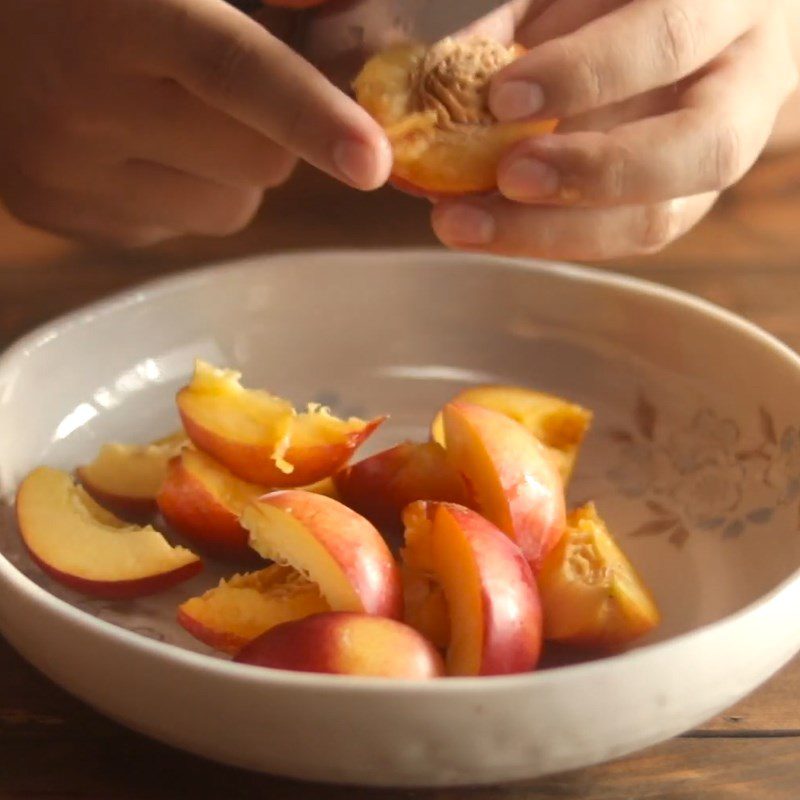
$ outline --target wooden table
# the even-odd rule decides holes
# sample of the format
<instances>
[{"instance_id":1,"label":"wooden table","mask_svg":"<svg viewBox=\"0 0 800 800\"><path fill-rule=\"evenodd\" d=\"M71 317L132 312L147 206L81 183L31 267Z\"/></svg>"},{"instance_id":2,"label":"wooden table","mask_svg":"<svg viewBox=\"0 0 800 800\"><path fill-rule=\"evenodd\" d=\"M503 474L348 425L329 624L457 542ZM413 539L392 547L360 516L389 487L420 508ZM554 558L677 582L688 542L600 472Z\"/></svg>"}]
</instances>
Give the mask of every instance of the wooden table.
<instances>
[{"instance_id":1,"label":"wooden table","mask_svg":"<svg viewBox=\"0 0 800 800\"><path fill-rule=\"evenodd\" d=\"M689 734L618 762L529 783L470 791L382 792L310 786L237 771L191 757L140 737L103 718L44 679L0 640L0 798L96 798L104 800L166 798L354 799L371 797L495 800L532 800L538 798L710 800L714 798L761 798L795 800L800 796L800 658L743 703ZM313 246L421 246L435 243L428 229L426 204L388 190L367 196L345 190L307 172L269 199L258 222L242 235L223 241L189 240L148 251L123 254L87 250L0 219L0 346L53 315L141 280L201 263L262 251ZM743 314L800 350L800 154L774 157L761 163L736 190L725 196L713 214L690 235L659 256L614 264L614 268L692 291Z\"/></svg>"}]
</instances>

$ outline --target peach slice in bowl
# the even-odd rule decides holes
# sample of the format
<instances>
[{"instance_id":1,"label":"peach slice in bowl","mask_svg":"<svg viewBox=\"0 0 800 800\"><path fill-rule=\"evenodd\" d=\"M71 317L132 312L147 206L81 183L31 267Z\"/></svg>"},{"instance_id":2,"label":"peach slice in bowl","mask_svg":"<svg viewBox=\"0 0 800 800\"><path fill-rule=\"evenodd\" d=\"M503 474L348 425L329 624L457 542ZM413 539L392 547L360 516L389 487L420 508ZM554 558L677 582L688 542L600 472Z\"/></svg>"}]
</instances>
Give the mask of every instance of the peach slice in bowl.
<instances>
[{"instance_id":1,"label":"peach slice in bowl","mask_svg":"<svg viewBox=\"0 0 800 800\"><path fill-rule=\"evenodd\" d=\"M246 645L276 625L331 610L320 593L319 587L290 567L274 564L254 572L235 575L197 597L184 601L178 609L178 622L197 639L222 652L236 654Z\"/></svg>"},{"instance_id":2,"label":"peach slice in bowl","mask_svg":"<svg viewBox=\"0 0 800 800\"><path fill-rule=\"evenodd\" d=\"M556 121L525 121L500 123L488 108L488 87L492 76L526 51L519 45L507 46L487 38L470 38L463 40L446 39L429 48L424 45L400 45L378 54L368 61L353 83L357 100L384 128L392 145L394 157L393 180L396 185L413 193L440 197L487 192L496 188L498 164L507 149L525 139L553 131Z\"/></svg>"},{"instance_id":3,"label":"peach slice in bowl","mask_svg":"<svg viewBox=\"0 0 800 800\"><path fill-rule=\"evenodd\" d=\"M550 450L557 463L563 482L567 484L573 472L581 444L589 429L592 418L592 412L566 399L524 387L497 385L482 385L468 388L458 393L452 400L478 405L498 411L523 425ZM444 421L441 412L436 415L431 427L431 435L434 441L445 445Z\"/></svg>"},{"instance_id":4,"label":"peach slice in bowl","mask_svg":"<svg viewBox=\"0 0 800 800\"><path fill-rule=\"evenodd\" d=\"M135 527L127 524L99 505L65 472L47 467L40 467L31 472L22 483L17 494L16 509L21 537L33 560L46 572L61 583L89 596L119 599L135 598L165 590L194 576L202 569L202 562L195 554L182 547L173 547L152 527Z\"/></svg>"},{"instance_id":5,"label":"peach slice in bowl","mask_svg":"<svg viewBox=\"0 0 800 800\"><path fill-rule=\"evenodd\" d=\"M197 361L192 382L178 392L177 403L186 432L196 447L212 456L243 480L269 487L297 487L315 483L332 475L345 464L359 446L384 420L383 416L366 422L356 418L340 420L318 405L311 404L305 412L298 413L288 401L262 390L247 390L240 384L240 372L216 368L204 361Z\"/></svg>"},{"instance_id":6,"label":"peach slice in bowl","mask_svg":"<svg viewBox=\"0 0 800 800\"><path fill-rule=\"evenodd\" d=\"M523 553L505 534L477 513L456 504L419 502L411 505L405 512L406 535L403 559L412 567L431 577L441 588L446 605L449 623L446 666L448 674L466 676L507 674L532 670L537 666L542 644L542 611L534 577Z\"/></svg>"},{"instance_id":7,"label":"peach slice in bowl","mask_svg":"<svg viewBox=\"0 0 800 800\"><path fill-rule=\"evenodd\" d=\"M380 533L364 518L334 499L302 490L281 490L260 497L248 504L242 513L241 524L248 530L250 546L262 557L292 567L318 586L320 592L333 610L372 614L395 618L402 617L402 586L398 566Z\"/></svg>"},{"instance_id":8,"label":"peach slice in bowl","mask_svg":"<svg viewBox=\"0 0 800 800\"><path fill-rule=\"evenodd\" d=\"M166 476L169 462L188 442L186 435L181 431L146 445L132 445L117 443L108 443L103 445L93 461L77 468L77 476L88 493L100 504L124 518L138 521L149 518L157 509L156 497Z\"/></svg>"}]
</instances>

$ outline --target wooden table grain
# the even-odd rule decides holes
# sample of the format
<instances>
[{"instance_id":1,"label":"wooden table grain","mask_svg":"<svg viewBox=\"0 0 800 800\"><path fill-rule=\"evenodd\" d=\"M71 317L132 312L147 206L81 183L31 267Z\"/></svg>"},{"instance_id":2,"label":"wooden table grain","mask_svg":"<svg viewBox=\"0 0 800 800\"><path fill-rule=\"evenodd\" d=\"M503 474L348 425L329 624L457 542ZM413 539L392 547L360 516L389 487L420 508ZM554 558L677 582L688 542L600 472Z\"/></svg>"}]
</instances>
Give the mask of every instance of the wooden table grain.
<instances>
[{"instance_id":1,"label":"wooden table grain","mask_svg":"<svg viewBox=\"0 0 800 800\"><path fill-rule=\"evenodd\" d=\"M123 729L60 690L25 663L0 638L0 798L135 800L268 797L272 800L359 800L363 798L461 800L536 800L547 798L594 800L715 800L725 798L761 798L795 800L800 796L800 659L796 660L752 696L691 733L617 762L532 782L474 790L406 791L381 792L305 785L231 769L183 754ZM146 279L218 260L260 252L316 247L425 246L435 244L427 223L427 204L388 190L369 195L351 192L307 171L270 197L256 223L241 235L225 240L188 239L150 250L122 254L86 248L25 228L0 215L0 347L53 315ZM658 256L618 262L609 266L696 293L748 317L800 350L800 154L787 154L763 160L737 188L723 197L712 215L685 238Z\"/></svg>"}]
</instances>

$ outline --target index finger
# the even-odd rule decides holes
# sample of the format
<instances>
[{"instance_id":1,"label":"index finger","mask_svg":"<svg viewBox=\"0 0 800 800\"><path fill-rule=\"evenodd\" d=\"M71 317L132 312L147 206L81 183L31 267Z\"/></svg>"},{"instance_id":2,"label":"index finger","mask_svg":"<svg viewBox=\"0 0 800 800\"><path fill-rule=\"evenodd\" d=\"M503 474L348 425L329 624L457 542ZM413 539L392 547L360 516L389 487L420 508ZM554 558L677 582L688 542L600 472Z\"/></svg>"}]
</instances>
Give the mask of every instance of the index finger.
<instances>
[{"instance_id":1,"label":"index finger","mask_svg":"<svg viewBox=\"0 0 800 800\"><path fill-rule=\"evenodd\" d=\"M391 148L382 129L361 107L335 87L307 61L253 20L219 0L168 0L171 8L167 23L151 32L151 45L155 38L154 66L208 103L260 132L268 138L337 178L362 189L376 188L387 180L391 167Z\"/></svg>"}]
</instances>

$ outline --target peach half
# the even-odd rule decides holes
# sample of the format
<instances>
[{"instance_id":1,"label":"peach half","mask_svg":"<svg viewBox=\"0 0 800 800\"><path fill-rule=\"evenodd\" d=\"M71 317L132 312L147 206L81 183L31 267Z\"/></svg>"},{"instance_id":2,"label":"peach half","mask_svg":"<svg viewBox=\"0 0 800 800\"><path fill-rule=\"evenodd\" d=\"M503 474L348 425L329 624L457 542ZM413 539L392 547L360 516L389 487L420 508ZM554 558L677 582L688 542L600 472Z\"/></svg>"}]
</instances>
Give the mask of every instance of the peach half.
<instances>
[{"instance_id":1,"label":"peach half","mask_svg":"<svg viewBox=\"0 0 800 800\"><path fill-rule=\"evenodd\" d=\"M243 481L209 456L195 449L187 449L169 462L165 479L157 496L157 502L162 515L172 528L218 555L245 556L252 553L249 547L247 531L240 525L239 518L247 503L268 491L262 487Z\"/></svg>"},{"instance_id":2,"label":"peach half","mask_svg":"<svg viewBox=\"0 0 800 800\"><path fill-rule=\"evenodd\" d=\"M202 569L202 562L195 554L182 547L172 547L160 533L151 527L130 526L96 503L81 486L76 486L67 472L41 466L29 474L21 484L17 493L16 510L21 537L32 558L44 571L63 584L91 596L110 598L133 598L164 590L192 577Z\"/></svg>"},{"instance_id":3,"label":"peach half","mask_svg":"<svg viewBox=\"0 0 800 800\"><path fill-rule=\"evenodd\" d=\"M199 596L185 601L178 609L178 622L197 639L220 651L233 654L271 628L279 624L331 610L319 592L319 588L290 567L274 564L259 571L234 576Z\"/></svg>"},{"instance_id":4,"label":"peach half","mask_svg":"<svg viewBox=\"0 0 800 800\"><path fill-rule=\"evenodd\" d=\"M167 473L167 464L189 441L182 431L146 445L132 445L116 443L104 444L92 462L77 469L77 475L84 488L97 502L122 517L135 520L148 519L156 510L156 496Z\"/></svg>"},{"instance_id":5,"label":"peach half","mask_svg":"<svg viewBox=\"0 0 800 800\"><path fill-rule=\"evenodd\" d=\"M497 188L497 166L508 148L525 139L553 131L556 121L520 121L500 123L488 108L488 91L492 76L526 51L519 44L508 47L487 38L467 39L446 39L430 47L423 45L401 45L376 55L367 62L354 82L356 100L384 127L392 147L394 156L393 177L397 187L410 189L415 193L443 196L486 192Z\"/></svg>"},{"instance_id":6,"label":"peach half","mask_svg":"<svg viewBox=\"0 0 800 800\"><path fill-rule=\"evenodd\" d=\"M471 507L475 508L516 542L536 573L547 554L555 547L563 533L566 517L563 481L546 447L525 427L500 412L477 405L458 401L445 406L442 413L448 458L465 480L471 493Z\"/></svg>"},{"instance_id":7,"label":"peach half","mask_svg":"<svg viewBox=\"0 0 800 800\"><path fill-rule=\"evenodd\" d=\"M580 446L591 424L592 414L589 410L556 396L517 386L485 385L471 387L459 393L453 400L475 404L498 411L523 425L550 450L555 459L564 482L568 482L572 474ZM445 445L444 421L440 412L432 424L431 431L433 440Z\"/></svg>"},{"instance_id":8,"label":"peach half","mask_svg":"<svg viewBox=\"0 0 800 800\"><path fill-rule=\"evenodd\" d=\"M240 383L240 372L217 369L203 361L197 361L192 382L178 393L177 403L187 434L197 448L212 456L243 480L269 487L296 487L311 484L330 476L343 466L358 447L385 419L380 417L368 422L355 418L344 420L334 417L325 408L311 404L306 412L297 413L290 402L260 390L247 390Z\"/></svg>"},{"instance_id":9,"label":"peach half","mask_svg":"<svg viewBox=\"0 0 800 800\"><path fill-rule=\"evenodd\" d=\"M248 504L241 517L241 523L249 532L250 546L263 557L292 567L318 586L332 610L357 612L396 618L402 617L402 586L398 567L386 543L370 522L334 499L302 490L283 490L264 495Z\"/></svg>"},{"instance_id":10,"label":"peach half","mask_svg":"<svg viewBox=\"0 0 800 800\"><path fill-rule=\"evenodd\" d=\"M329 612L276 626L243 649L236 657L237 662L278 669L343 675L418 680L440 677L444 673L441 657L433 646L415 630L395 620L361 614L342 612Z\"/></svg>"},{"instance_id":11,"label":"peach half","mask_svg":"<svg viewBox=\"0 0 800 800\"><path fill-rule=\"evenodd\" d=\"M599 516L594 505L589 504L572 512L569 517L566 531L560 542L544 561L538 578L545 619L545 635L547 639L580 646L613 649L622 647L652 630L659 624L660 614L652 595Z\"/></svg>"},{"instance_id":12,"label":"peach half","mask_svg":"<svg viewBox=\"0 0 800 800\"><path fill-rule=\"evenodd\" d=\"M417 443L405 442L346 467L334 476L333 480L341 500L383 530L393 531L402 527L402 510L410 503L417 500L439 500L464 504L467 500L466 488L460 476L450 464L443 448L435 442Z\"/></svg>"},{"instance_id":13,"label":"peach half","mask_svg":"<svg viewBox=\"0 0 800 800\"><path fill-rule=\"evenodd\" d=\"M542 641L542 613L534 576L522 552L511 540L491 523L475 512L456 504L419 502L411 505L405 512L406 542L402 555L406 564L425 573L441 586L448 611L449 631L446 664L448 674L466 676L507 674L533 670L538 662Z\"/></svg>"}]
</instances>

